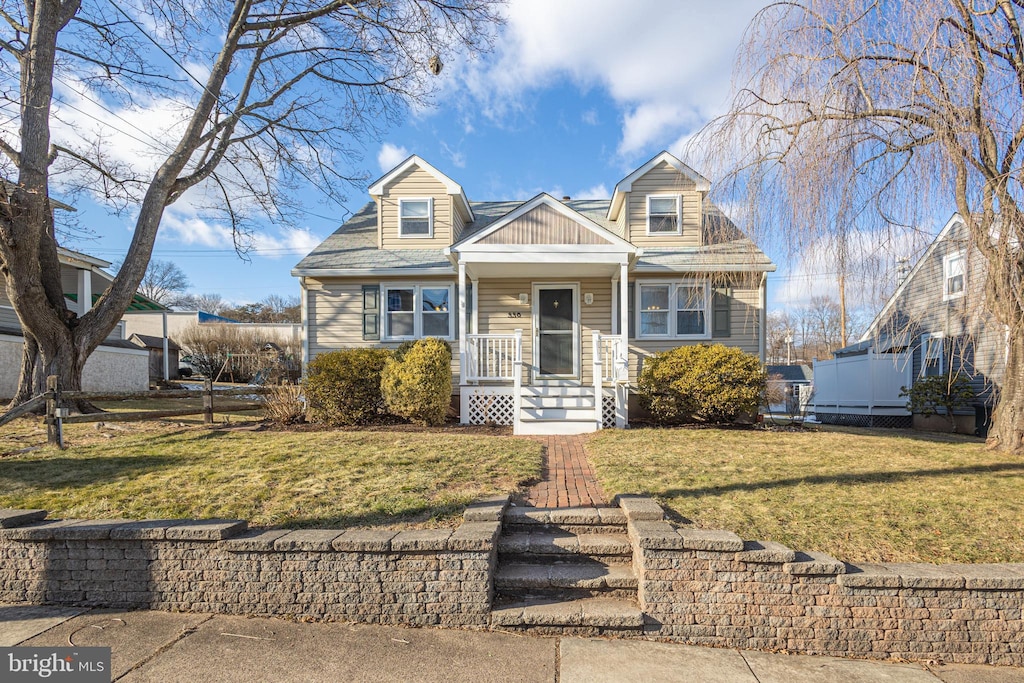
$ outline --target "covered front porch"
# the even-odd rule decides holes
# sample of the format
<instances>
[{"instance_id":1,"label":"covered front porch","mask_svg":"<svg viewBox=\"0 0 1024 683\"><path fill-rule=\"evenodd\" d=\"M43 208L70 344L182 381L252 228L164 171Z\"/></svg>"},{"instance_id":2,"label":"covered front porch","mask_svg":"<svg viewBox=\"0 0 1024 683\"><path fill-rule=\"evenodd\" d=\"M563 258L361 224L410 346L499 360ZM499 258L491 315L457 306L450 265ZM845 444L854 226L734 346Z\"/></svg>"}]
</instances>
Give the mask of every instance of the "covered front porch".
<instances>
[{"instance_id":1,"label":"covered front porch","mask_svg":"<svg viewBox=\"0 0 1024 683\"><path fill-rule=\"evenodd\" d=\"M637 249L598 226L587 226L587 219L574 212L568 216L559 211L561 204L545 195L532 208L499 224L450 249L458 274L461 421L466 424L511 424L516 434L568 434L626 425L628 410L628 342L624 333L628 328L628 274ZM551 224L561 222L560 230L551 231Z\"/></svg>"}]
</instances>

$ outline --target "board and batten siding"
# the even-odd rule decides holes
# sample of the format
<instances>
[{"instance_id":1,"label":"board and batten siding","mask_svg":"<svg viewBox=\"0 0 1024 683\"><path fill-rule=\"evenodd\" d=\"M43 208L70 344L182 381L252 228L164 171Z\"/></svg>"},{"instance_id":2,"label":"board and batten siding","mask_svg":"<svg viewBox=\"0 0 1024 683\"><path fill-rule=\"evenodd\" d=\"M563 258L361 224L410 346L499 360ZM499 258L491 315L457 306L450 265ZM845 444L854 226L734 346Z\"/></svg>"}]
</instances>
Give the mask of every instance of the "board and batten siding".
<instances>
[{"instance_id":1,"label":"board and batten siding","mask_svg":"<svg viewBox=\"0 0 1024 683\"><path fill-rule=\"evenodd\" d=\"M311 278L306 281L308 308L308 333L309 361L321 353L350 348L397 348L401 342L369 341L363 339L362 328L363 285L378 286L391 283L426 285L434 284L443 285L455 284L451 278L397 278L348 280L340 278L317 280ZM452 368L454 388L459 386L459 353L457 338L450 341L453 353ZM451 315L457 316L457 284L456 293L451 306ZM456 317L455 324L457 330L458 322Z\"/></svg>"},{"instance_id":2,"label":"board and batten siding","mask_svg":"<svg viewBox=\"0 0 1024 683\"><path fill-rule=\"evenodd\" d=\"M452 244L452 202L445 186L432 175L416 166L412 166L397 177L387 186L385 195L380 199L379 208L381 239L381 247L388 250L405 249L442 249ZM433 198L433 238L400 238L399 233L399 199L404 198Z\"/></svg>"},{"instance_id":3,"label":"board and batten siding","mask_svg":"<svg viewBox=\"0 0 1024 683\"><path fill-rule=\"evenodd\" d=\"M490 234L478 239L476 243L482 245L606 245L610 242L597 233L582 226L574 219L560 213L549 206L541 204Z\"/></svg>"},{"instance_id":4,"label":"board and batten siding","mask_svg":"<svg viewBox=\"0 0 1024 683\"><path fill-rule=\"evenodd\" d=\"M677 171L667 163L662 162L632 183L631 191L627 195L624 209L627 217L629 231L627 238L630 242L639 247L670 246L700 246L702 238L702 198L693 181ZM648 195L681 195L682 207L682 234L647 235L647 199Z\"/></svg>"}]
</instances>

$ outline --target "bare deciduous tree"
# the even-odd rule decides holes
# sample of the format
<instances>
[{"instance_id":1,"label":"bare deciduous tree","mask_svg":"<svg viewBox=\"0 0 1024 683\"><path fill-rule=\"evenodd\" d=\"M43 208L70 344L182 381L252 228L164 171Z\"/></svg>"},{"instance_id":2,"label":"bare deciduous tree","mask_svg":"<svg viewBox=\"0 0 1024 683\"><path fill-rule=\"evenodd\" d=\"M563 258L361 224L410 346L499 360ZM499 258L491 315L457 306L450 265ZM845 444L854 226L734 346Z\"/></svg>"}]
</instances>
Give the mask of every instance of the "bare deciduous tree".
<instances>
[{"instance_id":1,"label":"bare deciduous tree","mask_svg":"<svg viewBox=\"0 0 1024 683\"><path fill-rule=\"evenodd\" d=\"M862 0L799 0L776 4L762 11L749 29L737 69L737 87L730 113L713 123L697 143L703 148L723 151L719 186L748 209L750 225L800 246L852 230L896 230L900 226L916 226L954 208L968 221L971 246L986 262L985 298L972 303L977 310L985 306L1009 330L1005 371L989 437L994 446L1017 453L1024 449L1024 220L1022 213L1021 156L1024 140L1024 4L1016 0L937 0L917 3ZM834 255L843 273L843 252Z\"/></svg>"},{"instance_id":2,"label":"bare deciduous tree","mask_svg":"<svg viewBox=\"0 0 1024 683\"><path fill-rule=\"evenodd\" d=\"M151 260L147 268L145 274L139 285L138 292L153 301L169 307L177 305L190 284L187 276L178 265L170 261Z\"/></svg>"},{"instance_id":3,"label":"bare deciduous tree","mask_svg":"<svg viewBox=\"0 0 1024 683\"><path fill-rule=\"evenodd\" d=\"M355 156L353 141L396 121L411 103L426 104L439 66L455 52L486 49L495 17L496 0L230 0L24 0L0 5L0 75L11 87L0 90L0 107L9 121L0 125L0 174L17 181L0 191L0 264L7 291L25 333L26 363L16 401L39 389L32 379L54 373L66 389L80 389L84 361L119 320L143 278L165 208L187 196L197 206L220 210L231 222L237 239L245 235L246 219L258 211L278 219L291 208L288 190L298 183L312 183L331 198L340 198L345 185L359 175L347 170ZM132 210L134 235L120 272L91 310L77 319L64 305L50 193L54 177ZM54 132L63 110L55 100L55 87L74 86L102 108L136 104L158 95L175 104L179 118L165 135L158 125L132 134L154 142L146 158L126 162L109 153L103 136Z\"/></svg>"}]
</instances>

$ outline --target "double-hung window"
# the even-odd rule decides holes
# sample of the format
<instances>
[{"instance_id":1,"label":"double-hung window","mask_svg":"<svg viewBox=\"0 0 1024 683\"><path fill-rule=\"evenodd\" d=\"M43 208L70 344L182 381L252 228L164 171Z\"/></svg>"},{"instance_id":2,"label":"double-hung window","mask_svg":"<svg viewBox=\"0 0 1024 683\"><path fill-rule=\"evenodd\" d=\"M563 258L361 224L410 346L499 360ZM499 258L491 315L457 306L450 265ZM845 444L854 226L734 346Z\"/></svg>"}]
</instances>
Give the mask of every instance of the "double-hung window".
<instances>
[{"instance_id":1,"label":"double-hung window","mask_svg":"<svg viewBox=\"0 0 1024 683\"><path fill-rule=\"evenodd\" d=\"M944 336L940 333L934 334L924 334L921 338L921 368L920 375L923 377L944 375L946 370L945 365L945 353Z\"/></svg>"},{"instance_id":2,"label":"double-hung window","mask_svg":"<svg viewBox=\"0 0 1024 683\"><path fill-rule=\"evenodd\" d=\"M637 308L639 315L639 338L707 338L709 334L708 324L709 288L706 282L684 282L680 283L660 282L638 283Z\"/></svg>"},{"instance_id":3,"label":"double-hung window","mask_svg":"<svg viewBox=\"0 0 1024 683\"><path fill-rule=\"evenodd\" d=\"M662 234L668 234L677 235L681 234L681 208L680 195L647 195L647 231L649 235Z\"/></svg>"},{"instance_id":4,"label":"double-hung window","mask_svg":"<svg viewBox=\"0 0 1024 683\"><path fill-rule=\"evenodd\" d=\"M400 237L430 238L433 234L433 200L429 198L400 198L399 203L399 233Z\"/></svg>"},{"instance_id":5,"label":"double-hung window","mask_svg":"<svg viewBox=\"0 0 1024 683\"><path fill-rule=\"evenodd\" d=\"M943 260L943 300L946 301L962 297L965 290L965 255L963 251L958 253L947 255Z\"/></svg>"},{"instance_id":6,"label":"double-hung window","mask_svg":"<svg viewBox=\"0 0 1024 683\"><path fill-rule=\"evenodd\" d=\"M450 339L454 336L453 328L454 318L451 312L454 290L453 286L413 285L384 286L384 299L386 303L384 337L389 340L406 340L432 336Z\"/></svg>"}]
</instances>

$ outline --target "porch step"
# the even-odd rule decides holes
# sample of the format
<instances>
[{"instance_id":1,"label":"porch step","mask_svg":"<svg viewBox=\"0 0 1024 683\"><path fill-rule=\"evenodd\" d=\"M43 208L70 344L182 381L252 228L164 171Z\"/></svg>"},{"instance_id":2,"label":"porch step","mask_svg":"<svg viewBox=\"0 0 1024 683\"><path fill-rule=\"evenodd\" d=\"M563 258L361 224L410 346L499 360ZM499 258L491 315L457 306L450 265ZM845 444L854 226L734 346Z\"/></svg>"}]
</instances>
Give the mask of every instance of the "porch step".
<instances>
[{"instance_id":1,"label":"porch step","mask_svg":"<svg viewBox=\"0 0 1024 683\"><path fill-rule=\"evenodd\" d=\"M583 396L594 397L594 390L593 386L583 385L577 382L568 384L551 384L525 385L521 387L521 394L524 398L529 397L560 397Z\"/></svg>"},{"instance_id":2,"label":"porch step","mask_svg":"<svg viewBox=\"0 0 1024 683\"><path fill-rule=\"evenodd\" d=\"M539 633L593 635L619 633L641 634L644 626L644 614L630 601L616 598L593 597L566 601L555 601L543 598L530 598L497 606L491 613L491 626L530 631Z\"/></svg>"},{"instance_id":3,"label":"porch step","mask_svg":"<svg viewBox=\"0 0 1024 683\"><path fill-rule=\"evenodd\" d=\"M567 395L545 394L523 394L521 404L523 408L555 408L578 409L587 409L593 411L595 404L593 392L588 395Z\"/></svg>"},{"instance_id":4,"label":"porch step","mask_svg":"<svg viewBox=\"0 0 1024 683\"><path fill-rule=\"evenodd\" d=\"M530 419L523 413L520 420L520 425L517 434L522 435L570 435L590 433L597 430L595 421L592 417L584 420Z\"/></svg>"}]
</instances>

